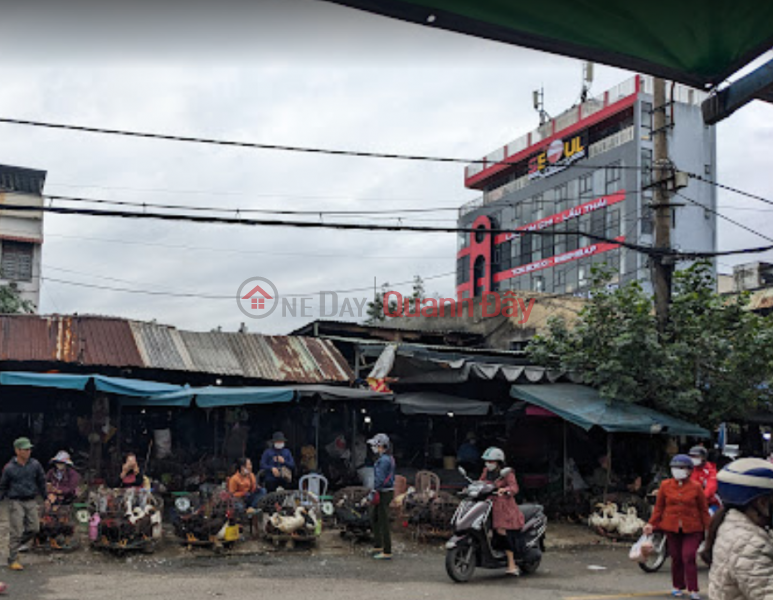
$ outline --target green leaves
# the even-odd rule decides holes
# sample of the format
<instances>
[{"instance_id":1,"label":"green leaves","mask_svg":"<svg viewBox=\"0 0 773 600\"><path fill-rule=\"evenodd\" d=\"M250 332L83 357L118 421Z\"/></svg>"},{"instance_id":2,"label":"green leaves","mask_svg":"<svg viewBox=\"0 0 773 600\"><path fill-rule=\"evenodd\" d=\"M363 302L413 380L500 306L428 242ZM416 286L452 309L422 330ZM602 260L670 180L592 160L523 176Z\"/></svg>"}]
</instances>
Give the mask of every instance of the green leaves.
<instances>
[{"instance_id":1,"label":"green leaves","mask_svg":"<svg viewBox=\"0 0 773 600\"><path fill-rule=\"evenodd\" d=\"M18 289L11 285L0 285L0 314L34 313L35 307L31 301L22 299L21 295Z\"/></svg>"},{"instance_id":2,"label":"green leaves","mask_svg":"<svg viewBox=\"0 0 773 600\"><path fill-rule=\"evenodd\" d=\"M554 369L581 372L586 383L598 388L603 396L645 405L710 426L722 421L739 417L761 403L771 401L766 384L773 372L773 321L748 311L749 296L743 295L729 300L715 293L711 269L709 263L697 263L674 274L674 288L669 325L664 336L658 336L652 298L646 294L637 282L613 290L607 289L612 273L604 268L593 271L593 294L571 331L562 319L549 319L547 333L534 338L529 347L530 356L537 363Z\"/></svg>"}]
</instances>

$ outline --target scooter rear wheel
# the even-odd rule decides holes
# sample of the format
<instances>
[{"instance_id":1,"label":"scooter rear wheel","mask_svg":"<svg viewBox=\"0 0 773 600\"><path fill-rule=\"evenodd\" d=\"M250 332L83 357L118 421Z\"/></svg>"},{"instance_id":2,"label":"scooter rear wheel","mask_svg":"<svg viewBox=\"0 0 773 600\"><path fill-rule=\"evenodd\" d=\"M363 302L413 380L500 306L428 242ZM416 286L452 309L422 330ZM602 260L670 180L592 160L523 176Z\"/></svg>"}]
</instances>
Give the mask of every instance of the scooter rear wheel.
<instances>
[{"instance_id":1,"label":"scooter rear wheel","mask_svg":"<svg viewBox=\"0 0 773 600\"><path fill-rule=\"evenodd\" d=\"M445 563L447 573L452 580L458 583L466 583L471 579L475 571L476 565L476 557L474 547L470 543L447 550Z\"/></svg>"},{"instance_id":2,"label":"scooter rear wheel","mask_svg":"<svg viewBox=\"0 0 773 600\"><path fill-rule=\"evenodd\" d=\"M654 552L648 556L645 562L638 563L640 568L647 573L653 573L658 571L664 564L668 555L668 546L663 534L660 532L654 534L653 539Z\"/></svg>"}]
</instances>

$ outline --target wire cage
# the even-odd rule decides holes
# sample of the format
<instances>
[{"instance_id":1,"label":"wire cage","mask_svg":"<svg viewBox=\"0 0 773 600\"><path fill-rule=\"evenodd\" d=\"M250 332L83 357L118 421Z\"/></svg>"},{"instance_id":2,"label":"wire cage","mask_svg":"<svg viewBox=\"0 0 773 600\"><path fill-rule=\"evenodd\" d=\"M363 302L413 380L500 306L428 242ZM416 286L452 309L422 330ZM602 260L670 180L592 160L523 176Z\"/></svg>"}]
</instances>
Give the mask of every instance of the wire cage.
<instances>
[{"instance_id":1,"label":"wire cage","mask_svg":"<svg viewBox=\"0 0 773 600\"><path fill-rule=\"evenodd\" d=\"M413 530L414 539L424 540L441 537L449 537L451 533L451 520L460 502L458 498L450 493L442 491L428 493L408 493L403 501L402 508L403 519Z\"/></svg>"},{"instance_id":2,"label":"wire cage","mask_svg":"<svg viewBox=\"0 0 773 600\"><path fill-rule=\"evenodd\" d=\"M40 506L40 529L34 540L33 550L41 550L72 551L80 547L80 538L78 530L79 523L76 514L76 510L73 504L48 500Z\"/></svg>"},{"instance_id":3,"label":"wire cage","mask_svg":"<svg viewBox=\"0 0 773 600\"><path fill-rule=\"evenodd\" d=\"M258 508L261 512L260 530L265 539L277 545L281 542L287 542L291 547L297 542L315 543L322 531L322 511L320 499L313 493L303 490L280 490L268 494L259 501Z\"/></svg>"},{"instance_id":4,"label":"wire cage","mask_svg":"<svg viewBox=\"0 0 773 600\"><path fill-rule=\"evenodd\" d=\"M354 486L342 488L333 495L333 503L336 525L340 530L342 536L350 535L357 539L368 537L371 532L371 525L369 509L367 500L371 489L365 487Z\"/></svg>"},{"instance_id":5,"label":"wire cage","mask_svg":"<svg viewBox=\"0 0 773 600\"><path fill-rule=\"evenodd\" d=\"M89 534L93 547L112 551L118 554L131 550L139 550L152 553L162 536L163 502L161 497L144 488L112 489L102 488L90 494L89 507L92 512L92 520L89 527Z\"/></svg>"},{"instance_id":6,"label":"wire cage","mask_svg":"<svg viewBox=\"0 0 773 600\"><path fill-rule=\"evenodd\" d=\"M243 503L227 491L219 490L211 493L199 492L178 495L175 499L173 525L176 536L188 546L198 545L229 548L241 539L247 517Z\"/></svg>"}]
</instances>

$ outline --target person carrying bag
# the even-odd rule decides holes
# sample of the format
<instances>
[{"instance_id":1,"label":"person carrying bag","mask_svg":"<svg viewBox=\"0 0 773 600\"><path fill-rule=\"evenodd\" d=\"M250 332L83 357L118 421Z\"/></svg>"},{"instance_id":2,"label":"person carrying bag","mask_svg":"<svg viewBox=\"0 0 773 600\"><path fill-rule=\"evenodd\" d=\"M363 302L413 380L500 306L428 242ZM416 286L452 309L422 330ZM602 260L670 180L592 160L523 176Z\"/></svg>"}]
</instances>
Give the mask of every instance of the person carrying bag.
<instances>
[{"instance_id":1,"label":"person carrying bag","mask_svg":"<svg viewBox=\"0 0 773 600\"><path fill-rule=\"evenodd\" d=\"M374 487L369 496L371 507L371 519L374 541L373 558L377 560L391 560L392 556L389 508L394 496L395 468L394 458L388 453L390 446L390 440L386 434L380 433L367 442L372 450L378 457L374 465Z\"/></svg>"}]
</instances>

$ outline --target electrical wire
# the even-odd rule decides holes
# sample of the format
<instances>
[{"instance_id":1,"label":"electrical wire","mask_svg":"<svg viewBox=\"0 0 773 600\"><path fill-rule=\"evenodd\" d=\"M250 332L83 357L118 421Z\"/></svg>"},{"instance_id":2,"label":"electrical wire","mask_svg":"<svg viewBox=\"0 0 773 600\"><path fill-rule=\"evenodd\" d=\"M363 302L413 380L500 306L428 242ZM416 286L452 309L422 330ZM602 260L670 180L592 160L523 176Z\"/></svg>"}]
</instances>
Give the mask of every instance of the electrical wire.
<instances>
[{"instance_id":1,"label":"electrical wire","mask_svg":"<svg viewBox=\"0 0 773 600\"><path fill-rule=\"evenodd\" d=\"M728 191L750 198L754 199L767 204L773 205L773 200L748 192L739 189L734 187L719 183L694 173L687 173L688 176L697 180L714 186L721 189Z\"/></svg>"},{"instance_id":2,"label":"electrical wire","mask_svg":"<svg viewBox=\"0 0 773 600\"><path fill-rule=\"evenodd\" d=\"M768 241L773 242L773 238L751 228L719 212L692 199L677 191L676 195L685 200L723 219L724 220L741 228Z\"/></svg>"},{"instance_id":3,"label":"electrical wire","mask_svg":"<svg viewBox=\"0 0 773 600\"><path fill-rule=\"evenodd\" d=\"M459 164L484 164L492 166L500 164L505 165L518 163L506 159L496 162L485 159L469 159L458 157L448 157L394 153L360 151L263 143L177 135L121 129L96 127L39 121L35 120L0 117L0 123L54 129L140 138L213 145L265 150L352 157L388 159ZM572 163L566 167L594 169L608 165L591 165ZM642 170L641 167L616 166L620 169Z\"/></svg>"}]
</instances>

